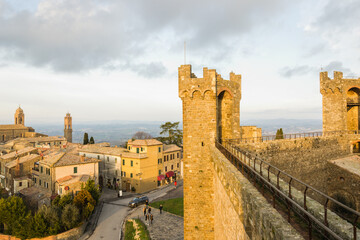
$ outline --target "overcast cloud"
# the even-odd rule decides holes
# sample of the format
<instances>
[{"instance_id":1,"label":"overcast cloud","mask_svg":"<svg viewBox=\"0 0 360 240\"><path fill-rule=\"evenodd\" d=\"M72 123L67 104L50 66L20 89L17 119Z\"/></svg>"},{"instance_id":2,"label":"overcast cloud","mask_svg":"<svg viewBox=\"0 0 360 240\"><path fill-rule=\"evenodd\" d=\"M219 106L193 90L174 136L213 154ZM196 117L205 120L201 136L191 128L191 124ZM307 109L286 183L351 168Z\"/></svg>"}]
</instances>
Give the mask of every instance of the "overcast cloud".
<instances>
[{"instance_id":1,"label":"overcast cloud","mask_svg":"<svg viewBox=\"0 0 360 240\"><path fill-rule=\"evenodd\" d=\"M183 45L186 40L186 62L191 64L196 75L202 77L202 67L215 68L226 79L231 71L242 75L241 119L247 118L247 112L258 118L270 118L269 109L283 109L283 115L297 118L302 115L289 110L296 108L300 112L307 112L306 118L321 118L321 97L318 80L320 71L343 71L345 75L359 75L360 35L360 2L355 0L344 1L326 0L313 1L257 0L201 0L197 1L155 0L112 1L107 0L0 0L0 82L3 87L0 104L1 112L0 123L7 123L12 120L13 111L21 103L30 122L62 121L64 113L69 110L74 116L74 121L97 120L181 120L181 102L178 96L177 68L184 63ZM274 119L280 114L274 112ZM306 109L318 109L310 112Z\"/></svg>"}]
</instances>

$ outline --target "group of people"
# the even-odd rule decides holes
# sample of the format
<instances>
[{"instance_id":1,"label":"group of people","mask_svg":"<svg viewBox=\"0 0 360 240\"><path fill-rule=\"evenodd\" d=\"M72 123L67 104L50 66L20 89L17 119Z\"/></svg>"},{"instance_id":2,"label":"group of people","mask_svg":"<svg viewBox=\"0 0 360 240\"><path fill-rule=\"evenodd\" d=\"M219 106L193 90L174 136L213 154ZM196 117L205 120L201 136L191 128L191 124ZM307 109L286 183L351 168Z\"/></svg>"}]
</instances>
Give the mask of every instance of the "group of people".
<instances>
[{"instance_id":1,"label":"group of people","mask_svg":"<svg viewBox=\"0 0 360 240\"><path fill-rule=\"evenodd\" d=\"M145 207L143 209L145 221L145 224L146 222L149 226L150 224L152 225L154 218L152 212L151 214L152 209L149 205L148 201L146 201ZM161 215L162 213L163 206L161 203L159 207L160 213Z\"/></svg>"},{"instance_id":2,"label":"group of people","mask_svg":"<svg viewBox=\"0 0 360 240\"><path fill-rule=\"evenodd\" d=\"M148 201L146 201L146 204L143 210L145 219L145 223L152 224L153 220L153 216L151 212L152 209L151 208L149 205Z\"/></svg>"}]
</instances>

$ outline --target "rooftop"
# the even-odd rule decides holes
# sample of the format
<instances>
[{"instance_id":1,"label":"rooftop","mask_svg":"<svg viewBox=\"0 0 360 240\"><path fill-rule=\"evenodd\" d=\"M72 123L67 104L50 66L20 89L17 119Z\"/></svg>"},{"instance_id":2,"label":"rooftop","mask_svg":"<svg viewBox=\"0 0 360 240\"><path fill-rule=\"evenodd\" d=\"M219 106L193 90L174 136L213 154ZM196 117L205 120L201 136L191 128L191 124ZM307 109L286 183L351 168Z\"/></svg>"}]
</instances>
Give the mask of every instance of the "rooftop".
<instances>
[{"instance_id":1,"label":"rooftop","mask_svg":"<svg viewBox=\"0 0 360 240\"><path fill-rule=\"evenodd\" d=\"M164 152L169 152L178 151L182 149L175 144L170 144L168 145L164 145Z\"/></svg>"},{"instance_id":2,"label":"rooftop","mask_svg":"<svg viewBox=\"0 0 360 240\"><path fill-rule=\"evenodd\" d=\"M155 139L137 139L133 141L130 140L128 141L128 145L143 146L148 146L159 145L163 145L163 143Z\"/></svg>"},{"instance_id":3,"label":"rooftop","mask_svg":"<svg viewBox=\"0 0 360 240\"><path fill-rule=\"evenodd\" d=\"M85 157L69 153L67 153L65 154L59 158L59 160L55 162L53 166L56 167L72 165L85 164L91 163L95 163L100 162L100 160L93 158ZM82 159L83 157L83 161Z\"/></svg>"},{"instance_id":4,"label":"rooftop","mask_svg":"<svg viewBox=\"0 0 360 240\"><path fill-rule=\"evenodd\" d=\"M31 128L20 124L9 124L7 125L0 125L0 129L5 130L25 130Z\"/></svg>"},{"instance_id":5,"label":"rooftop","mask_svg":"<svg viewBox=\"0 0 360 240\"><path fill-rule=\"evenodd\" d=\"M92 146L90 145L78 150L80 151L79 152L97 153L103 154L114 155L120 155L123 153L128 151L128 150L124 148L112 147L106 147Z\"/></svg>"},{"instance_id":6,"label":"rooftop","mask_svg":"<svg viewBox=\"0 0 360 240\"><path fill-rule=\"evenodd\" d=\"M66 141L66 139L64 137L60 136L49 136L47 137L39 137L29 138L25 138L21 139L24 141L31 142L43 142L60 141Z\"/></svg>"},{"instance_id":7,"label":"rooftop","mask_svg":"<svg viewBox=\"0 0 360 240\"><path fill-rule=\"evenodd\" d=\"M360 176L360 156L354 155L353 156L349 156L347 157L328 161L350 172L359 176Z\"/></svg>"},{"instance_id":8,"label":"rooftop","mask_svg":"<svg viewBox=\"0 0 360 240\"><path fill-rule=\"evenodd\" d=\"M16 155L20 155L28 153L36 150L36 148L32 147L27 147L25 148L24 148L20 150L11 152L11 153L1 156L0 158L6 160L4 159L8 159L16 157Z\"/></svg>"},{"instance_id":9,"label":"rooftop","mask_svg":"<svg viewBox=\"0 0 360 240\"><path fill-rule=\"evenodd\" d=\"M87 182L88 179L90 179L90 175L85 174L83 175L72 175L66 176L55 181L59 183L59 185L75 183L76 182Z\"/></svg>"},{"instance_id":10,"label":"rooftop","mask_svg":"<svg viewBox=\"0 0 360 240\"><path fill-rule=\"evenodd\" d=\"M28 161L34 160L40 157L39 155L35 154L29 154L31 155L27 155L23 157L20 157L19 159L19 163L24 163ZM12 168L16 166L17 164L17 159L16 159L14 160L13 160L5 164L5 167L10 168Z\"/></svg>"}]
</instances>

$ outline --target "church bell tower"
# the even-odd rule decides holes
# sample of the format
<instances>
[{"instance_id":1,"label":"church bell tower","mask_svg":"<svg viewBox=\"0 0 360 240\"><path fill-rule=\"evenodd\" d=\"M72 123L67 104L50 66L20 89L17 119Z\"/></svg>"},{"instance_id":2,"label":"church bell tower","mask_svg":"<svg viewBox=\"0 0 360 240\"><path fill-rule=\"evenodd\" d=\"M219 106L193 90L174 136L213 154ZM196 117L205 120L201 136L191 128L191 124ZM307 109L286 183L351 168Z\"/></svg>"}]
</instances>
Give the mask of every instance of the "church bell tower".
<instances>
[{"instance_id":1,"label":"church bell tower","mask_svg":"<svg viewBox=\"0 0 360 240\"><path fill-rule=\"evenodd\" d=\"M72 118L70 114L71 113L67 113L64 119L64 136L68 142L72 142Z\"/></svg>"}]
</instances>

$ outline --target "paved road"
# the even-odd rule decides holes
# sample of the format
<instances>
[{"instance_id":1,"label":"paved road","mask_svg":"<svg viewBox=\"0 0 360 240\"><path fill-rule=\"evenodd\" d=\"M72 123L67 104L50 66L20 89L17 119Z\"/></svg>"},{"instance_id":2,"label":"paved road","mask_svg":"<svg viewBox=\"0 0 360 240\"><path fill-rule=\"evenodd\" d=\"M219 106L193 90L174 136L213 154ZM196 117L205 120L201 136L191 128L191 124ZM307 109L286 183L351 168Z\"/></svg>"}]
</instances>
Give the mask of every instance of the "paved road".
<instances>
[{"instance_id":1,"label":"paved road","mask_svg":"<svg viewBox=\"0 0 360 240\"><path fill-rule=\"evenodd\" d=\"M92 235L89 239L92 240L118 240L120 236L122 222L129 213L130 209L127 205L131 198L120 199L115 201L109 202L104 201L104 205L98 221L97 227ZM160 197L165 196L166 192L174 188L174 185L169 185L159 190L155 190L145 195L149 197L150 203L154 199Z\"/></svg>"}]
</instances>

